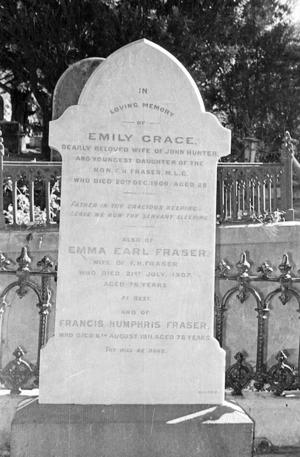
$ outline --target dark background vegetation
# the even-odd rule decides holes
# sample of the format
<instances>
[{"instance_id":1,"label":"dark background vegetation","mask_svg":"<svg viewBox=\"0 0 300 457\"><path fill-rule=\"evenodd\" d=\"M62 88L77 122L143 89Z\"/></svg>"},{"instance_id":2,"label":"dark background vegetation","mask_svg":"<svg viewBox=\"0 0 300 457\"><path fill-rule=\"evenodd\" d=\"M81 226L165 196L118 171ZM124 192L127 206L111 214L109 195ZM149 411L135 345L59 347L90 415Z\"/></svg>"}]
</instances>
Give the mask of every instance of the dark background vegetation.
<instances>
[{"instance_id":1,"label":"dark background vegetation","mask_svg":"<svg viewBox=\"0 0 300 457\"><path fill-rule=\"evenodd\" d=\"M285 130L289 130L292 136L297 139L300 135L300 47L299 32L291 20L289 3L275 0L21 0L0 0L0 87L10 93L12 102L12 119L20 122L25 130L28 125L28 116L34 112L42 119L43 131L43 158L49 158L48 139L48 123L51 118L52 94L59 77L74 62L87 57L106 57L124 45L141 38L147 38L164 47L178 58L187 68L195 79L204 100L207 110L217 115L222 123L233 130L233 154L238 155L242 147L242 138L251 135L260 139L267 156L276 153Z\"/></svg>"}]
</instances>

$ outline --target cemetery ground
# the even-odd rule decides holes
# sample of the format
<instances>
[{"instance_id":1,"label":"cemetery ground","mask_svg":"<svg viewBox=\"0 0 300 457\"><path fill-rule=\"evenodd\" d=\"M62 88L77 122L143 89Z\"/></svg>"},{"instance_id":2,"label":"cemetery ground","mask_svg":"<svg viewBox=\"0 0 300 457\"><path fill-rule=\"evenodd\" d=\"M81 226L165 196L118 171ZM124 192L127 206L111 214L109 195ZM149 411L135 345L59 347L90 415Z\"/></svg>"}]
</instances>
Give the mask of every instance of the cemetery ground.
<instances>
[{"instance_id":1,"label":"cemetery ground","mask_svg":"<svg viewBox=\"0 0 300 457\"><path fill-rule=\"evenodd\" d=\"M262 437L258 439L260 440L254 439L253 444L253 450L252 457L264 456L265 457L274 457L278 456L285 457L300 457L300 446L296 445L276 445L272 444L268 438L262 438ZM0 447L0 457L10 457L10 445L9 440L4 441L6 442L1 442ZM231 392L227 390L226 395L226 400L231 401L232 399ZM280 422L280 420L277 420L277 424L274 423L274 434L276 434L278 430L276 428ZM33 398L32 393L28 392L29 396L22 395L22 399L29 398ZM289 420L287 415L285 415L283 421L287 421ZM295 416L290 416L290 420L295 420ZM223 457L221 453L213 457ZM239 403L239 399L235 397L234 401ZM269 419L272 423L272 417L270 414ZM299 424L299 415L298 413L298 426ZM38 392L35 392L35 395L38 395ZM53 437L54 442L56 437ZM189 457L187 454L185 457ZM201 457L201 454L198 455ZM26 394L27 392L23 393ZM266 419L267 421L267 414Z\"/></svg>"}]
</instances>

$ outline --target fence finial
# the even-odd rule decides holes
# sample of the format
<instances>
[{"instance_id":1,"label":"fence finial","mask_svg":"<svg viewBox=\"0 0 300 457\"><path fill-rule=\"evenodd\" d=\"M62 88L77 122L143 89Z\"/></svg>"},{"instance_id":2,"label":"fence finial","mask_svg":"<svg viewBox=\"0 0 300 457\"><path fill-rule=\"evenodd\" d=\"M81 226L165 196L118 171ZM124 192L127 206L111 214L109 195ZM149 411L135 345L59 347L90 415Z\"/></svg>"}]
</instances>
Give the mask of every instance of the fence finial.
<instances>
[{"instance_id":1,"label":"fence finial","mask_svg":"<svg viewBox=\"0 0 300 457\"><path fill-rule=\"evenodd\" d=\"M294 149L291 136L289 132L290 131L286 131L284 135L283 140L282 151L283 155L292 156L294 153Z\"/></svg>"},{"instance_id":2,"label":"fence finial","mask_svg":"<svg viewBox=\"0 0 300 457\"><path fill-rule=\"evenodd\" d=\"M293 172L292 170L294 158L294 150L290 133L287 130L284 135L283 142L281 150L281 161L283 165L283 172L281 178L281 205L285 212L285 217L286 221L294 220L293 199Z\"/></svg>"}]
</instances>

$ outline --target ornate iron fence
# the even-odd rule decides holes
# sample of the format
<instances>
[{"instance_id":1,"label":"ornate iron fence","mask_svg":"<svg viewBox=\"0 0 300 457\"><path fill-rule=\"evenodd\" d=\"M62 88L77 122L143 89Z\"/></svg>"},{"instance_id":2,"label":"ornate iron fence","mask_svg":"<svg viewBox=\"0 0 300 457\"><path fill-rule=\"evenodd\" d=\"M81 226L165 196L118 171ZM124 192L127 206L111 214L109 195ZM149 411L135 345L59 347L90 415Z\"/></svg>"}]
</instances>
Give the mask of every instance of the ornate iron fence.
<instances>
[{"instance_id":1,"label":"ornate iron fence","mask_svg":"<svg viewBox=\"0 0 300 457\"><path fill-rule=\"evenodd\" d=\"M242 395L242 390L252 382L255 389L260 390L266 387L277 395L281 395L285 389L300 389L300 352L298 348L298 359L297 366L290 366L287 362L287 351L283 348L276 356L278 363L268 368L266 361L266 343L268 336L268 324L270 312L270 305L277 295L282 305L286 306L294 297L298 307L297 313L300 313L300 293L294 286L300 282L300 277L292 277L291 272L292 268L287 255L284 255L281 263L278 268L281 273L277 276L271 276L273 269L265 262L257 268L257 275L249 275L250 265L246 258L246 254L242 253L239 261L236 265L238 271L235 275L229 273L230 267L224 260L220 261L216 269L216 281L233 281L237 284L232 287L220 298L216 295L215 305L216 337L222 348L224 344L224 317L228 310L228 306L232 297L236 297L241 305L245 304L251 295L254 299L258 322L257 326L256 357L256 366L251 366L245 359L245 348L241 347L235 356L236 362L227 369L226 376L226 384L233 389L233 395ZM254 284L266 286L275 283L276 287L264 295ZM242 341L244 332L242 324L240 330L240 340ZM299 349L299 335L297 345Z\"/></svg>"},{"instance_id":2,"label":"ornate iron fence","mask_svg":"<svg viewBox=\"0 0 300 457\"><path fill-rule=\"evenodd\" d=\"M278 210L285 213L285 220L294 220L293 203L293 184L292 179L293 147L290 136L287 131L284 140L281 156L281 163L218 163L218 174L217 212L221 221L234 222L256 220ZM8 225L44 225L49 226L59 222L61 162L11 162L3 161L4 149L0 132L0 189L3 188L3 193L0 192L0 229Z\"/></svg>"},{"instance_id":3,"label":"ornate iron fence","mask_svg":"<svg viewBox=\"0 0 300 457\"><path fill-rule=\"evenodd\" d=\"M227 367L226 376L226 386L232 389L233 395L242 395L242 390L249 386L257 390L269 389L276 395L280 395L286 390L300 388L299 368L300 364L300 353L298 349L298 362L293 366L287 362L287 351L284 347L277 353L277 363L268 367L266 345L269 336L268 327L268 322L271 311L270 306L276 296L286 311L286 307L294 298L298 308L296 312L300 313L300 291L295 287L300 281L300 277L291 275L291 266L285 254L279 266L280 275L272 276L272 268L265 262L257 268L257 274L253 275L249 274L250 266L245 253L242 253L239 261L236 265L238 273L230 273L230 266L223 260L218 263L216 270L216 282L226 286L227 291L221 296L216 292L215 307L215 335L221 347L226 347L226 339L224 335L227 330L228 321L232 318L230 302L234 299L242 306L251 306L250 298L254 299L254 310L257 315L257 333L256 337L250 334L256 347L256 359L255 364L251 364L246 360L247 348L244 341L246 326L241 323L236 328L240 349L235 356L236 362ZM40 348L47 342L48 334L48 318L51 308L51 280L56 281L57 273L49 259L45 256L37 264L40 270L30 270L31 261L28 256L26 248L23 248L20 256L16 259L18 267L10 270L10 264L3 254L0 255L0 277L12 275L18 279L10 283L4 288L0 295L0 355L1 346L4 342L2 337L3 317L8 305L7 298L9 292L14 288L20 298L24 297L30 288L36 294L39 317L39 333L37 353L37 360L33 362L26 361L23 357L26 353L26 348L20 346L15 349L13 353L15 360L9 361L4 368L0 364L0 382L4 388L11 389L11 393L20 393L22 389L38 387L39 363ZM32 281L32 278L39 279L40 285ZM299 346L299 329L298 340L294 345ZM261 287L267 292L262 292L257 286ZM235 284L231 287L227 287L231 282ZM300 320L295 316L295 323ZM220 289L216 284L216 290Z\"/></svg>"},{"instance_id":4,"label":"ornate iron fence","mask_svg":"<svg viewBox=\"0 0 300 457\"><path fill-rule=\"evenodd\" d=\"M2 202L2 211L0 210L2 217L2 228L7 224L14 225L51 225L59 222L60 196L61 163L53 162L4 162L1 177L3 189Z\"/></svg>"},{"instance_id":5,"label":"ornate iron fence","mask_svg":"<svg viewBox=\"0 0 300 457\"><path fill-rule=\"evenodd\" d=\"M5 342L3 338L3 318L8 305L7 296L10 291L15 289L18 296L23 299L30 289L35 293L37 301L37 305L39 316L39 331L37 353L37 359L34 364L23 359L26 350L20 346L15 349L13 353L15 360L11 361L2 369L2 349L0 352L0 383L6 388L11 389L11 393L16 394L21 393L21 389L28 385L30 388L38 386L39 372L40 349L46 343L48 335L48 318L51 307L51 291L50 286L51 278L56 279L56 271L53 271L53 264L45 255L37 264L40 270L31 270L29 266L31 261L27 253L27 249L24 247L16 261L19 266L15 269L8 269L10 265L10 261L6 259L4 255L0 253L0 277L11 275L16 276L17 280L10 283L3 290L0 295L0 350ZM31 278L39 278L40 282L39 287ZM28 328L28 332L32 331Z\"/></svg>"},{"instance_id":6,"label":"ornate iron fence","mask_svg":"<svg viewBox=\"0 0 300 457\"><path fill-rule=\"evenodd\" d=\"M221 221L227 221L231 222L242 221L257 220L261 217L267 216L277 211L285 213L285 220L294 220L293 203L293 188L292 171L294 152L290 134L286 132L281 152L281 163L218 163L218 182L217 213L219 214Z\"/></svg>"},{"instance_id":7,"label":"ornate iron fence","mask_svg":"<svg viewBox=\"0 0 300 457\"><path fill-rule=\"evenodd\" d=\"M230 163L219 164L218 171L219 197L219 207L221 219L225 221L249 220L253 216L273 212L281 208L281 181L283 174L283 166L280 164L268 164L256 163L250 164L238 163L234 164Z\"/></svg>"}]
</instances>

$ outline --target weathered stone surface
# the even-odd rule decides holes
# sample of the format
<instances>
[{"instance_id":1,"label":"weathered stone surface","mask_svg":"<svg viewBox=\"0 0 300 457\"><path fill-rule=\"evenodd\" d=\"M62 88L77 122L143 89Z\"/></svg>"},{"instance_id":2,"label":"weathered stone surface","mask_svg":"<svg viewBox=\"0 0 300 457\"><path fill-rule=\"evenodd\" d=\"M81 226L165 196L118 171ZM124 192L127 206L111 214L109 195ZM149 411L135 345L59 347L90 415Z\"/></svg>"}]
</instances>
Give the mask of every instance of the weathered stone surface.
<instances>
[{"instance_id":1,"label":"weathered stone surface","mask_svg":"<svg viewBox=\"0 0 300 457\"><path fill-rule=\"evenodd\" d=\"M67 108L73 105L76 105L85 84L93 72L105 59L96 57L92 58L88 58L80 60L72 65L62 74L55 87L53 95L52 112L52 119L54 120L60 117ZM51 160L56 161L61 161L61 155L55 149L51 149Z\"/></svg>"},{"instance_id":2,"label":"weathered stone surface","mask_svg":"<svg viewBox=\"0 0 300 457\"><path fill-rule=\"evenodd\" d=\"M147 457L151 456L162 457L199 457L250 457L252 448L253 423L240 407L228 402L221 406L204 405L193 405L170 406L165 405L145 406L129 405L125 406L69 405L41 405L34 402L17 411L12 424L11 457L39 457L43 456L68 457L104 457L108 456L121 457Z\"/></svg>"},{"instance_id":3,"label":"weathered stone surface","mask_svg":"<svg viewBox=\"0 0 300 457\"><path fill-rule=\"evenodd\" d=\"M59 119L51 123L50 142L63 156L62 197L55 338L49 341L41 354L40 403L125 404L177 404L222 403L224 396L224 352L213 337L216 168L218 159L229 152L230 132L221 126L213 115L206 113L197 87L183 66L165 50L144 39L125 47L111 56L94 71L82 92L78 105L67 109Z\"/></svg>"},{"instance_id":4,"label":"weathered stone surface","mask_svg":"<svg viewBox=\"0 0 300 457\"><path fill-rule=\"evenodd\" d=\"M25 394L23 391L22 395L13 395L9 394L9 391L5 390L0 390L0 412L1 410L0 419L0 449L5 443L9 443L11 434L11 423L13 419L15 413L20 402L24 401L24 399L27 399L27 395L31 395L31 392L26 391ZM34 394L37 394L36 390Z\"/></svg>"},{"instance_id":5,"label":"weathered stone surface","mask_svg":"<svg viewBox=\"0 0 300 457\"><path fill-rule=\"evenodd\" d=\"M105 59L96 57L92 58L87 58L79 61L70 66L62 75L56 84L53 95L53 104L52 119L56 119L60 117L68 107L78 104L77 103L83 88L89 78L93 72Z\"/></svg>"},{"instance_id":6,"label":"weathered stone surface","mask_svg":"<svg viewBox=\"0 0 300 457\"><path fill-rule=\"evenodd\" d=\"M285 393L285 396L277 397L269 392L262 392L244 391L243 397L235 398L236 402L253 420L255 424L255 438L257 444L265 440L275 446L292 446L297 447L299 453L300 443L300 391L290 391Z\"/></svg>"}]
</instances>

